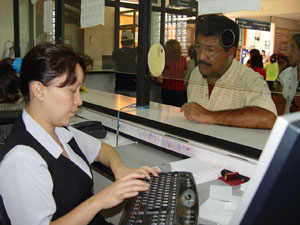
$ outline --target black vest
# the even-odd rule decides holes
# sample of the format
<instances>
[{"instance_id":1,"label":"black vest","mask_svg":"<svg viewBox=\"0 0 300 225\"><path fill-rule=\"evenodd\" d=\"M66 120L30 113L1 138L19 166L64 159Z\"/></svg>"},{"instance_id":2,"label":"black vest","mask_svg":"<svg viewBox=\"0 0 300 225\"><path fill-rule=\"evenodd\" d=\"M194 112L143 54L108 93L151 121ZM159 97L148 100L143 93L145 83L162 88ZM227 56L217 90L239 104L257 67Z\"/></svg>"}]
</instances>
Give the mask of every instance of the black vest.
<instances>
[{"instance_id":1,"label":"black vest","mask_svg":"<svg viewBox=\"0 0 300 225\"><path fill-rule=\"evenodd\" d=\"M51 220L56 220L70 211L92 195L93 180L73 162L62 155L60 155L58 159L54 158L26 129L21 116L15 123L10 135L7 139L5 147L0 153L0 163L5 156L15 145L24 145L32 147L37 152L38 152L48 165L48 169L51 175L53 183L53 192L52 192L56 205L56 211ZM82 152L73 137L69 143L69 144L76 154L78 154L89 166L89 164L85 156ZM93 220L88 224L93 225L108 224L100 214L97 214Z\"/></svg>"}]
</instances>

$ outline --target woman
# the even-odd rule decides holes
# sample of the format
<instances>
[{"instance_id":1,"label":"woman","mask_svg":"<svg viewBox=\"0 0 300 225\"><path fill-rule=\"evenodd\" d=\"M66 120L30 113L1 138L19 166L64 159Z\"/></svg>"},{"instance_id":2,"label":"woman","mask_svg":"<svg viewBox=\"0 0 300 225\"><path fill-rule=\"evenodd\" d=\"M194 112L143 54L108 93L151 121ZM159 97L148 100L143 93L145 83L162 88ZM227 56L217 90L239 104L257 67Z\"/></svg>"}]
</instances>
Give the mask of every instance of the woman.
<instances>
[{"instance_id":1,"label":"woman","mask_svg":"<svg viewBox=\"0 0 300 225\"><path fill-rule=\"evenodd\" d=\"M276 79L279 73L279 69L277 61L277 54L272 54L270 58L270 62L268 62L264 64L264 68L266 71L266 80L268 84L270 90L273 91L273 86L274 82Z\"/></svg>"},{"instance_id":2,"label":"woman","mask_svg":"<svg viewBox=\"0 0 300 225\"><path fill-rule=\"evenodd\" d=\"M25 101L25 107L20 117L15 124L4 150L0 154L0 193L3 198L6 209L13 225L17 224L52 224L108 224L99 213L102 209L107 209L119 204L126 198L136 196L138 192L148 190L148 185L141 179L149 178L149 173L157 175L156 170L146 166L135 170L124 165L114 148L100 141L69 126L70 118L75 115L78 108L82 103L79 91L84 79L85 64L83 60L69 48L64 46L51 44L46 44L33 47L25 57L22 64L20 76L21 84L21 91ZM89 165L95 161L100 162L110 168L115 175L116 181L105 189L93 195L91 190L93 185L92 175Z\"/></svg>"},{"instance_id":3,"label":"woman","mask_svg":"<svg viewBox=\"0 0 300 225\"><path fill-rule=\"evenodd\" d=\"M184 77L186 73L187 67L187 63L185 58L181 54L181 48L180 43L176 40L170 40L166 42L165 48L165 68L163 72L163 80L161 88L162 101L164 105L165 104L181 107L187 100L187 95L184 83Z\"/></svg>"},{"instance_id":4,"label":"woman","mask_svg":"<svg viewBox=\"0 0 300 225\"><path fill-rule=\"evenodd\" d=\"M0 61L0 110L2 111L13 110L21 110L24 106L23 98L21 97L20 88L19 90L20 85L20 81L16 71L13 67L14 59L9 58L5 58ZM15 60L18 61L19 59Z\"/></svg>"},{"instance_id":5,"label":"woman","mask_svg":"<svg viewBox=\"0 0 300 225\"><path fill-rule=\"evenodd\" d=\"M265 81L266 78L266 73L263 67L262 56L260 54L256 54L251 57L250 66L253 70L257 72L262 76Z\"/></svg>"},{"instance_id":6,"label":"woman","mask_svg":"<svg viewBox=\"0 0 300 225\"><path fill-rule=\"evenodd\" d=\"M287 56L281 55L279 56L277 61L278 61L279 70L279 74L284 70L289 67L289 60Z\"/></svg>"}]
</instances>

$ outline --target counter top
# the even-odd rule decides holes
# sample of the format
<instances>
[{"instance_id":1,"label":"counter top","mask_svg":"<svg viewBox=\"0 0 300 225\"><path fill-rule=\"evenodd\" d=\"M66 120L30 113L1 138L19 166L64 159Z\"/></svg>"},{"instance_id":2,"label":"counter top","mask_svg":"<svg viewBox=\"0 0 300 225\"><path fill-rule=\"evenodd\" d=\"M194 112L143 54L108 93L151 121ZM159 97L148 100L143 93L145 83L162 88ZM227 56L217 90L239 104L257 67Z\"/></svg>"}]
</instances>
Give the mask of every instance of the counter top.
<instances>
[{"instance_id":1,"label":"counter top","mask_svg":"<svg viewBox=\"0 0 300 225\"><path fill-rule=\"evenodd\" d=\"M207 124L200 124L194 121L187 120L180 111L180 108L176 107L153 102L150 102L150 107L146 109L126 109L122 110L123 115L134 116L137 120L139 122L144 119L153 124L157 129L178 130L175 134L187 138L186 135L201 134L203 141L208 141L208 145L216 141L220 141L219 146L226 142L248 147L260 152L263 149L268 137L270 133L270 130L243 128L231 127ZM94 105L115 114L123 107L136 103L136 99L129 97L105 92L97 90L89 89L89 93L82 93L82 99L86 105Z\"/></svg>"}]
</instances>

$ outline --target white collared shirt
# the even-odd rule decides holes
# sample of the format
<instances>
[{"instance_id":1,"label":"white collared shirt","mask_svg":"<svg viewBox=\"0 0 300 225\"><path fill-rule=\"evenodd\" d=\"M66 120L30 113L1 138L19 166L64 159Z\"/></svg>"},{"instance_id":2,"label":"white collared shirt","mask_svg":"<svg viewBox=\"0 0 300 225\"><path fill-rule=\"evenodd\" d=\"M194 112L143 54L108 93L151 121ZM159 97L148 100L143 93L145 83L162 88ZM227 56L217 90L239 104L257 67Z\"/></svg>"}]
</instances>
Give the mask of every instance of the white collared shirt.
<instances>
[{"instance_id":1,"label":"white collared shirt","mask_svg":"<svg viewBox=\"0 0 300 225\"><path fill-rule=\"evenodd\" d=\"M210 96L209 97L207 79L204 79L200 73L198 66L193 71L190 78L188 88L187 90L188 102L196 102L205 108L212 111L216 111L236 109L252 106L260 107L270 111L277 115L277 111L274 103L271 97L271 94L266 82L265 82L260 74L234 60L228 70L217 80Z\"/></svg>"},{"instance_id":2,"label":"white collared shirt","mask_svg":"<svg viewBox=\"0 0 300 225\"><path fill-rule=\"evenodd\" d=\"M30 147L22 145L17 145L6 154L0 165L0 193L3 198L6 210L11 221L12 225L48 225L51 221L51 219L56 210L56 205L52 195L53 185L52 179L46 163L42 157L35 150ZM68 130L62 127L56 127L55 132L68 155L71 161L83 170L88 176L92 177L89 167L82 158L75 153L71 148L68 143L73 137L90 164L94 161L98 154L101 147L101 141L69 126ZM54 140L24 109L22 116L26 129L53 157L58 158L62 153L62 149Z\"/></svg>"},{"instance_id":3,"label":"white collared shirt","mask_svg":"<svg viewBox=\"0 0 300 225\"><path fill-rule=\"evenodd\" d=\"M297 77L297 66L293 67L289 67L282 71L279 76L279 80L283 88L282 90L282 94L286 101L285 111L284 114L286 114L290 113L290 107L293 100L294 96L297 91L298 82Z\"/></svg>"}]
</instances>

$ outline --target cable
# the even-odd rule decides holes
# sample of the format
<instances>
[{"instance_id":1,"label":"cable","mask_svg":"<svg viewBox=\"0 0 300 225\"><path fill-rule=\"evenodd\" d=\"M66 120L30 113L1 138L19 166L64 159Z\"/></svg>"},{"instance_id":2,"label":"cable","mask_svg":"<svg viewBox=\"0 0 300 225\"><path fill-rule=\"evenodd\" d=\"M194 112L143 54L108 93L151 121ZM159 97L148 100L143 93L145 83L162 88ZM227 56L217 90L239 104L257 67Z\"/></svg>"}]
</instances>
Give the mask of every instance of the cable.
<instances>
[{"instance_id":1,"label":"cable","mask_svg":"<svg viewBox=\"0 0 300 225\"><path fill-rule=\"evenodd\" d=\"M150 107L148 106L136 106L136 103L132 103L134 104L131 104L127 106L123 107L120 109L119 110L117 114L117 125L116 140L116 146L118 146L119 133L120 123L120 112L125 109L127 108L132 109L145 109Z\"/></svg>"}]
</instances>

